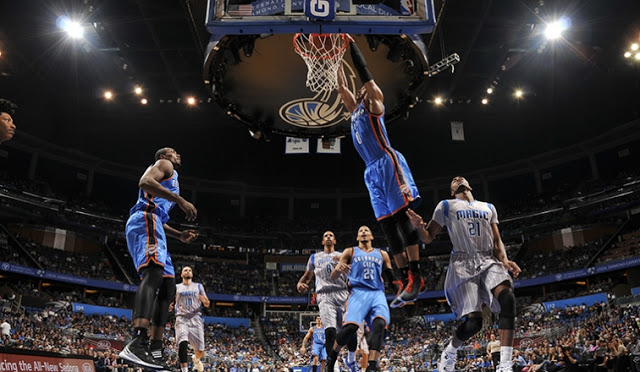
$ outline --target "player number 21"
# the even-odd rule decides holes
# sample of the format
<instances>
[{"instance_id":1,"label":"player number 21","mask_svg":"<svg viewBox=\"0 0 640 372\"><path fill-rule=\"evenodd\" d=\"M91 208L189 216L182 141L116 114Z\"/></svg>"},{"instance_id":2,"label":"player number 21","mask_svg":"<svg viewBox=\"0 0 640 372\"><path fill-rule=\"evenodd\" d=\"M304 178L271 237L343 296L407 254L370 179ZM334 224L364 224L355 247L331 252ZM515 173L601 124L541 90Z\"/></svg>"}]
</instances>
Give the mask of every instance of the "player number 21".
<instances>
[{"instance_id":1,"label":"player number 21","mask_svg":"<svg viewBox=\"0 0 640 372\"><path fill-rule=\"evenodd\" d=\"M469 228L469 232L470 236L480 236L480 229L479 222L468 222Z\"/></svg>"}]
</instances>

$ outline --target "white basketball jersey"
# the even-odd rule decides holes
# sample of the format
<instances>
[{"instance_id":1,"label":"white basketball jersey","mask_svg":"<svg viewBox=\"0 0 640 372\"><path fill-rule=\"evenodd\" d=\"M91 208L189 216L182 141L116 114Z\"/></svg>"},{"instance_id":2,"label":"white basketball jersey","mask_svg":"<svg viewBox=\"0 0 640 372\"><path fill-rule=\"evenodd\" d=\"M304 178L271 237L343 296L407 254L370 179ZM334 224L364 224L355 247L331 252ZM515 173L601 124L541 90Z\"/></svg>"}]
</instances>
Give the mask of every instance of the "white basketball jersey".
<instances>
[{"instance_id":1,"label":"white basketball jersey","mask_svg":"<svg viewBox=\"0 0 640 372\"><path fill-rule=\"evenodd\" d=\"M188 286L181 283L176 285L176 304L175 306L176 316L180 316L191 317L197 315L201 315L201 308L202 304L198 296L200 294L207 296L201 284L193 282Z\"/></svg>"},{"instance_id":2,"label":"white basketball jersey","mask_svg":"<svg viewBox=\"0 0 640 372\"><path fill-rule=\"evenodd\" d=\"M448 200L442 200L437 206L433 214L432 220L442 226L446 226L453 245L453 252L458 253L465 253L472 254L493 252L493 236L491 224L498 223L498 218L496 210L492 204L476 200L470 203L465 200L459 199L450 199Z\"/></svg>"},{"instance_id":3,"label":"white basketball jersey","mask_svg":"<svg viewBox=\"0 0 640 372\"><path fill-rule=\"evenodd\" d=\"M315 273L315 289L316 293L325 293L340 290L347 289L346 275L342 274L335 280L330 278L331 272L336 266L339 260L338 259L342 252L333 252L328 254L323 251L311 255L307 264L307 270Z\"/></svg>"}]
</instances>

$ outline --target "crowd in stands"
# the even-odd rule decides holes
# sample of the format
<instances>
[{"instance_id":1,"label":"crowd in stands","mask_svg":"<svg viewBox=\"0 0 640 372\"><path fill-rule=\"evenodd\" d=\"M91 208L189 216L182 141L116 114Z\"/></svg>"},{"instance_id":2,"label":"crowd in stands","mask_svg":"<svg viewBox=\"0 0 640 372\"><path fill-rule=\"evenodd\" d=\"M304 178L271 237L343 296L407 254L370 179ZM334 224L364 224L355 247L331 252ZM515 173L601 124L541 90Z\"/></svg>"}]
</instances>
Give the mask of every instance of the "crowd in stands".
<instances>
[{"instance_id":1,"label":"crowd in stands","mask_svg":"<svg viewBox=\"0 0 640 372\"><path fill-rule=\"evenodd\" d=\"M546 252L538 252L530 250L520 257L519 264L522 271L518 279L527 279L554 274L560 272L564 272L585 267L602 246L606 238L590 242L581 246L565 247L559 250L555 250Z\"/></svg>"}]
</instances>

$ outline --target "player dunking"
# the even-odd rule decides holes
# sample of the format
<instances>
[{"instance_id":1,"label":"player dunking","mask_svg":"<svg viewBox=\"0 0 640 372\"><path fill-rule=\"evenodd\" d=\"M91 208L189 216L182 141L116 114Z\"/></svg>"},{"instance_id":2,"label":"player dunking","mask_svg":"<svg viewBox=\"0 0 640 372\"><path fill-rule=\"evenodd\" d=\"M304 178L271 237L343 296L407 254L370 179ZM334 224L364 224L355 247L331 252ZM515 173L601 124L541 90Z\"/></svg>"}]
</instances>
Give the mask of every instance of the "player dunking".
<instances>
[{"instance_id":1,"label":"player dunking","mask_svg":"<svg viewBox=\"0 0 640 372\"><path fill-rule=\"evenodd\" d=\"M337 264L341 253L335 251L335 247L336 241L334 233L330 231L326 231L323 235L322 244L324 248L322 252L312 254L308 261L306 270L297 284L297 289L300 293L304 293L308 291L310 281L315 275L315 283L318 305L325 330L326 340L326 352L330 352L336 337L337 329L341 328L344 311L344 306L349 295L346 277L346 275L338 275L334 278L331 277L331 273ZM357 345L357 341L351 341L348 347L349 351L347 359L345 363L351 372L354 372L357 367L355 360L355 352Z\"/></svg>"},{"instance_id":2,"label":"player dunking","mask_svg":"<svg viewBox=\"0 0 640 372\"><path fill-rule=\"evenodd\" d=\"M512 280L507 271L511 271L516 278L521 270L515 262L509 260L499 233L497 211L492 204L475 200L471 192L472 188L464 177L454 177L450 185L451 195L456 198L441 201L437 206L429 223L425 224L420 216L410 209L407 214L420 235L420 239L428 245L443 227L447 227L453 246L450 262L445 281L445 295L451 308L458 319L466 316L464 323L457 328L450 342L441 355L438 371L454 371L458 347L482 328L482 305L486 304L495 313L499 313L498 329L501 343L500 352L500 361L497 372L512 372L512 349L515 325L516 303Z\"/></svg>"},{"instance_id":3,"label":"player dunking","mask_svg":"<svg viewBox=\"0 0 640 372\"><path fill-rule=\"evenodd\" d=\"M327 360L326 372L332 372L339 352L348 341L356 338L356 334L360 324L365 320L371 331L371 341L369 345L369 361L366 371L379 371L378 362L386 328L390 321L390 313L384 292L383 276L390 282L394 281L394 277L389 256L386 252L372 246L373 235L367 226L361 226L358 231L358 246L345 249L340 257L340 261L332 273L332 278L348 272L349 285L351 289L346 309L343 328L338 334L332 349L329 354Z\"/></svg>"},{"instance_id":4,"label":"player dunking","mask_svg":"<svg viewBox=\"0 0 640 372\"><path fill-rule=\"evenodd\" d=\"M204 323L201 315L201 306L209 307L210 303L202 284L193 282L193 272L190 266L186 266L181 271L182 282L176 286L175 310L176 314L175 328L176 332L176 343L179 349L178 354L181 372L188 372L188 344L191 344L194 350L193 360L195 369L200 372L203 372L204 368L201 359L204 355L205 346L204 329Z\"/></svg>"},{"instance_id":5,"label":"player dunking","mask_svg":"<svg viewBox=\"0 0 640 372\"><path fill-rule=\"evenodd\" d=\"M354 146L366 164L364 176L374 213L382 228L388 241L396 265L401 272L401 282L396 283L399 292L390 307L400 307L417 299L418 295L425 287L419 263L419 240L415 229L408 220L405 212L409 207L415 208L420 204L421 199L407 163L403 155L391 147L384 122L383 93L374 80L356 43L351 38L350 47L352 60L363 84L355 96L348 88L342 64L339 68L337 77L338 91L346 108L351 114L351 132Z\"/></svg>"},{"instance_id":6,"label":"player dunking","mask_svg":"<svg viewBox=\"0 0 640 372\"><path fill-rule=\"evenodd\" d=\"M120 354L121 359L152 369L167 369L162 346L163 331L168 319L168 304L173 300L175 291L175 275L173 265L167 249L166 235L188 243L197 237L197 233L192 230L179 231L166 224L169 219L169 213L176 203L185 213L187 220L193 221L198 213L194 206L179 195L178 174L176 170L181 164L181 156L172 148L162 148L155 153L155 163L147 168L139 182L140 189L137 203L130 209L130 216L126 224L126 236L128 249L137 270L142 279L135 296L133 327L133 340L124 347ZM148 329L152 320L150 343L149 345Z\"/></svg>"},{"instance_id":7,"label":"player dunking","mask_svg":"<svg viewBox=\"0 0 640 372\"><path fill-rule=\"evenodd\" d=\"M327 354L326 347L325 349L326 337L325 330L322 323L322 319L319 315L316 319L316 325L310 327L302 342L301 353L305 354L306 350L305 350L307 342L310 338L313 338L313 344L311 352L313 360L312 361L312 372L317 372L318 361L321 365L321 371L324 370Z\"/></svg>"}]
</instances>

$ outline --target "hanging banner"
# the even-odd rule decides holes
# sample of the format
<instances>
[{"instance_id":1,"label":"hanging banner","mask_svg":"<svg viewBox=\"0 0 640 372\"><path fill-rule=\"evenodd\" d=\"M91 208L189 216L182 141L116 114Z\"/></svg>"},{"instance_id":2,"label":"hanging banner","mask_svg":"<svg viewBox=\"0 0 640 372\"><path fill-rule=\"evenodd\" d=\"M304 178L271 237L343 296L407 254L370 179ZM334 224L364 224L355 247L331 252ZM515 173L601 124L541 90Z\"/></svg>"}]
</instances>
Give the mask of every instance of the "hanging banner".
<instances>
[{"instance_id":1,"label":"hanging banner","mask_svg":"<svg viewBox=\"0 0 640 372\"><path fill-rule=\"evenodd\" d=\"M328 138L324 139L317 139L317 154L341 154L341 140L338 138Z\"/></svg>"},{"instance_id":2,"label":"hanging banner","mask_svg":"<svg viewBox=\"0 0 640 372\"><path fill-rule=\"evenodd\" d=\"M455 141L465 141L464 132L463 122L459 121L451 121L451 128L452 140Z\"/></svg>"}]
</instances>

